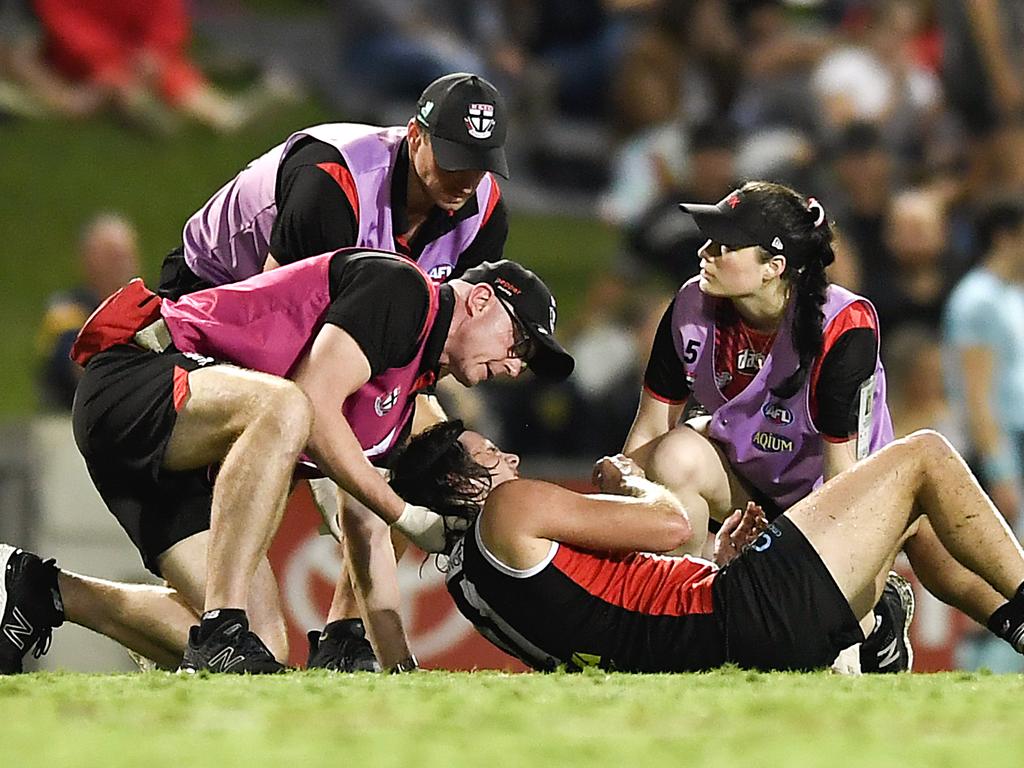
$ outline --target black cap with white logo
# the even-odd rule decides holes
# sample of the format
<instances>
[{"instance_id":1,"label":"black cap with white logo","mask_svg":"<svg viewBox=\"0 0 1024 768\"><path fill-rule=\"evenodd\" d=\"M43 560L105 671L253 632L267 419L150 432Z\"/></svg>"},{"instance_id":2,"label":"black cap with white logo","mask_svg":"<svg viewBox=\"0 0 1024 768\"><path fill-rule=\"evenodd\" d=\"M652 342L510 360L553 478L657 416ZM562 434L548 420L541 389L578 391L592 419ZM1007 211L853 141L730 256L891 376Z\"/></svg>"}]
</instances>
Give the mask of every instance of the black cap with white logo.
<instances>
[{"instance_id":1,"label":"black cap with white logo","mask_svg":"<svg viewBox=\"0 0 1024 768\"><path fill-rule=\"evenodd\" d=\"M734 249L758 245L774 255L787 256L787 234L781 226L773 226L764 214L762 207L741 190L734 190L716 205L685 203L680 203L680 208L691 215L701 233L710 240Z\"/></svg>"},{"instance_id":2,"label":"black cap with white logo","mask_svg":"<svg viewBox=\"0 0 1024 768\"><path fill-rule=\"evenodd\" d=\"M496 262L485 262L466 271L460 279L473 284L488 283L494 290L496 295L511 315L523 328L534 343L535 351L527 361L529 366L538 376L555 380L562 380L569 376L574 368L574 359L554 338L556 315L556 302L549 289L535 273L510 260L500 260Z\"/></svg>"},{"instance_id":3,"label":"black cap with white logo","mask_svg":"<svg viewBox=\"0 0 1024 768\"><path fill-rule=\"evenodd\" d=\"M473 170L494 172L506 178L510 175L504 148L507 129L507 115L504 100L496 88L484 78L468 73L456 73L441 77L427 86L417 102L416 120L430 135L433 152L441 168L450 171Z\"/></svg>"}]
</instances>

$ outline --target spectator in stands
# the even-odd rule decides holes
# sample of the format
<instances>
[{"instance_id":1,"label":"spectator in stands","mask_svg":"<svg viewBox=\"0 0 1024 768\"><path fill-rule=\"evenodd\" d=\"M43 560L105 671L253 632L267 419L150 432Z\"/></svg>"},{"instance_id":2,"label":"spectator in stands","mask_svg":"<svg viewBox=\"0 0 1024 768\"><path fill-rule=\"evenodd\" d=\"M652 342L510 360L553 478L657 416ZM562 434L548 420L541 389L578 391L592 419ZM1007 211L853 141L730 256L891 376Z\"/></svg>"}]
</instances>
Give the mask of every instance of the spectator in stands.
<instances>
[{"instance_id":1,"label":"spectator in stands","mask_svg":"<svg viewBox=\"0 0 1024 768\"><path fill-rule=\"evenodd\" d=\"M868 4L860 14L852 14L845 25L846 39L819 62L812 76L816 104L820 104L821 129L827 137L854 121L866 121L879 127L892 147L902 154L913 155L919 153L938 111L941 89L938 77L916 58L914 43L923 22L920 4L906 0L891 0L885 3Z\"/></svg>"},{"instance_id":2,"label":"spectator in stands","mask_svg":"<svg viewBox=\"0 0 1024 768\"><path fill-rule=\"evenodd\" d=\"M91 220L84 229L79 243L79 254L82 282L74 288L56 293L49 298L37 338L40 366L38 385L41 403L45 408L70 411L82 368L70 360L69 353L78 331L101 300L139 274L139 259L136 231L132 224L120 214L102 213Z\"/></svg>"},{"instance_id":3,"label":"spectator in stands","mask_svg":"<svg viewBox=\"0 0 1024 768\"><path fill-rule=\"evenodd\" d=\"M1022 531L1022 482L1024 478L1024 419L1020 407L1024 394L1024 207L1017 198L990 203L980 220L979 233L985 254L980 265L963 278L951 294L945 313L943 327L947 358L944 368L952 406L968 439L968 455L978 478L1019 537ZM1020 672L1024 668L1018 656L1005 654L997 643L990 643L983 632L970 632L958 650L958 665L970 669L985 667L996 672Z\"/></svg>"},{"instance_id":4,"label":"spectator in stands","mask_svg":"<svg viewBox=\"0 0 1024 768\"><path fill-rule=\"evenodd\" d=\"M109 103L139 124L165 132L175 126L169 109L220 131L239 129L252 115L249 106L242 100L229 97L210 83L188 57L186 47L191 30L185 0L150 0L144 3L133 0L32 0L43 34L47 63L67 81L88 86L99 92L104 102Z\"/></svg>"},{"instance_id":5,"label":"spectator in stands","mask_svg":"<svg viewBox=\"0 0 1024 768\"><path fill-rule=\"evenodd\" d=\"M1024 116L1024 5L1017 0L989 0L973 2L958 0L934 0L943 34L943 79L950 106L960 118L969 138L968 182L975 192L993 188L993 179L1000 179L1010 173L1020 178L1022 164L1012 156L1024 154L1024 128L1021 121Z\"/></svg>"},{"instance_id":6,"label":"spectator in stands","mask_svg":"<svg viewBox=\"0 0 1024 768\"><path fill-rule=\"evenodd\" d=\"M833 147L830 182L834 190L828 197L830 209L834 210L848 247L852 249L860 266L860 289L867 295L878 294L891 277L886 266L886 249L884 233L885 215L892 202L893 180L896 173L892 156L883 143L880 130L872 123L856 121L849 124L839 134Z\"/></svg>"},{"instance_id":7,"label":"spectator in stands","mask_svg":"<svg viewBox=\"0 0 1024 768\"><path fill-rule=\"evenodd\" d=\"M948 248L947 220L943 202L937 195L921 189L909 189L901 192L895 196L886 215L883 233L886 255L881 269L887 273L885 281L877 281L865 295L873 301L878 312L880 325L889 334L899 325L915 322L936 330L939 325L943 304L956 278L951 272L952 261Z\"/></svg>"},{"instance_id":8,"label":"spectator in stands","mask_svg":"<svg viewBox=\"0 0 1024 768\"><path fill-rule=\"evenodd\" d=\"M636 223L626 229L625 235L627 255L644 266L664 275L674 284L681 284L697 273L699 266L698 251L706 239L699 231L691 218L680 214L678 203L685 200L711 204L717 202L738 185L735 162L737 136L734 126L726 120L719 119L696 125L688 137L689 151L688 174L682 184L666 192L643 212Z\"/></svg>"},{"instance_id":9,"label":"spectator in stands","mask_svg":"<svg viewBox=\"0 0 1024 768\"><path fill-rule=\"evenodd\" d=\"M995 203L983 214L979 231L986 249L983 261L955 287L945 311L943 329L949 357L946 368L951 398L970 439L976 472L1004 516L1013 524L1021 513L1021 485L1024 478L1024 417L1019 404L1024 401L1024 229L1024 207L1018 200Z\"/></svg>"}]
</instances>

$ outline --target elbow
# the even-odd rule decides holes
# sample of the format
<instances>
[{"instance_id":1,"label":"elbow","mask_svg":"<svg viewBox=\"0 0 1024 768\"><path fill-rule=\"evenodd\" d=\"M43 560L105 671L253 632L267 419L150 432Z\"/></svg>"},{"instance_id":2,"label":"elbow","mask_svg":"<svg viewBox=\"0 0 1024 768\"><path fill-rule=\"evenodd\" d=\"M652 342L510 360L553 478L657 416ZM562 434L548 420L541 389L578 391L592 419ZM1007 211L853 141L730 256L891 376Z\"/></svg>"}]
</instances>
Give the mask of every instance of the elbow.
<instances>
[{"instance_id":1,"label":"elbow","mask_svg":"<svg viewBox=\"0 0 1024 768\"><path fill-rule=\"evenodd\" d=\"M662 534L663 538L662 545L658 551L667 552L683 549L688 549L693 537L693 528L684 511L680 509L674 509L667 514L664 522Z\"/></svg>"}]
</instances>

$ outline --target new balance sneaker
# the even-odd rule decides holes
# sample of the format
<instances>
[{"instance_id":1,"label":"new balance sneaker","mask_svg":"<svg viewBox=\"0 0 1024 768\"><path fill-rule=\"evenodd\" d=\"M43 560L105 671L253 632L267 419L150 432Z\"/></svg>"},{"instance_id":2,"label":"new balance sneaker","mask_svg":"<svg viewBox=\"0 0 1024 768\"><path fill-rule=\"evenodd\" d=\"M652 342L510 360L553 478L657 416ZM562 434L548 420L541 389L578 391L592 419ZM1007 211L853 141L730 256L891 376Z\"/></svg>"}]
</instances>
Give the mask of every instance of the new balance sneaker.
<instances>
[{"instance_id":1,"label":"new balance sneaker","mask_svg":"<svg viewBox=\"0 0 1024 768\"><path fill-rule=\"evenodd\" d=\"M915 610L915 600L912 586L905 578L894 572L889 572L881 598L874 610L877 618L875 631L861 644L861 670L865 673L893 673L913 670L913 650L909 638L909 630Z\"/></svg>"},{"instance_id":2,"label":"new balance sneaker","mask_svg":"<svg viewBox=\"0 0 1024 768\"><path fill-rule=\"evenodd\" d=\"M63 605L57 583L57 570L54 559L43 561L37 555L0 543L0 674L14 674L22 671L22 660L29 649L37 659L49 650L53 628L59 627L64 621Z\"/></svg>"},{"instance_id":3,"label":"new balance sneaker","mask_svg":"<svg viewBox=\"0 0 1024 768\"><path fill-rule=\"evenodd\" d=\"M282 672L287 668L278 662L259 637L250 630L246 618L228 622L214 630L206 639L200 639L200 626L190 627L188 645L178 673L193 674L203 671L219 673L252 674L272 674Z\"/></svg>"},{"instance_id":4,"label":"new balance sneaker","mask_svg":"<svg viewBox=\"0 0 1024 768\"><path fill-rule=\"evenodd\" d=\"M346 619L329 623L322 632L312 631L308 633L310 649L307 665L309 669L325 669L343 672L380 672L381 668L370 643L366 638L363 622L359 619Z\"/></svg>"}]
</instances>

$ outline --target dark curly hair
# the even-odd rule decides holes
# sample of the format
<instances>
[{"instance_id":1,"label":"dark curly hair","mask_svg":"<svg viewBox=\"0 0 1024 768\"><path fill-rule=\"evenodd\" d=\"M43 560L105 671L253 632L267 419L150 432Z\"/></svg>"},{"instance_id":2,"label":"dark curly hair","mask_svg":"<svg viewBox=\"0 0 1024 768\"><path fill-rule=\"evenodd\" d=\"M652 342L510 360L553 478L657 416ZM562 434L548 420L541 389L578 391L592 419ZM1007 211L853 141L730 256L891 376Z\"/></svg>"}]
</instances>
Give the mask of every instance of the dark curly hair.
<instances>
[{"instance_id":1,"label":"dark curly hair","mask_svg":"<svg viewBox=\"0 0 1024 768\"><path fill-rule=\"evenodd\" d=\"M452 420L435 425L413 438L390 462L391 476L390 485L403 499L412 504L428 507L445 518L446 553L450 552L465 530L473 524L480 512L491 486L490 470L473 459L458 438L466 430L461 420Z\"/></svg>"},{"instance_id":2,"label":"dark curly hair","mask_svg":"<svg viewBox=\"0 0 1024 768\"><path fill-rule=\"evenodd\" d=\"M763 216L775 229L786 233L788 243L786 268L781 277L791 284L795 299L791 333L799 360L798 369L772 390L773 394L784 399L793 396L803 384L816 357L821 353L824 315L822 309L825 302L828 282L824 269L835 261L832 228L819 204L784 185L765 181L752 181L743 185L740 191L757 205ZM769 261L773 256L765 250L764 261Z\"/></svg>"}]
</instances>

